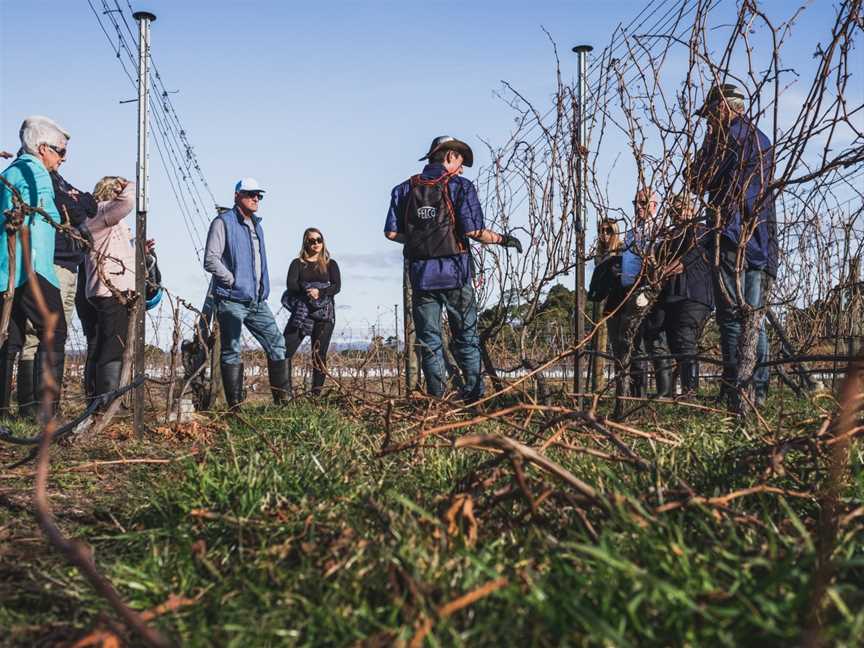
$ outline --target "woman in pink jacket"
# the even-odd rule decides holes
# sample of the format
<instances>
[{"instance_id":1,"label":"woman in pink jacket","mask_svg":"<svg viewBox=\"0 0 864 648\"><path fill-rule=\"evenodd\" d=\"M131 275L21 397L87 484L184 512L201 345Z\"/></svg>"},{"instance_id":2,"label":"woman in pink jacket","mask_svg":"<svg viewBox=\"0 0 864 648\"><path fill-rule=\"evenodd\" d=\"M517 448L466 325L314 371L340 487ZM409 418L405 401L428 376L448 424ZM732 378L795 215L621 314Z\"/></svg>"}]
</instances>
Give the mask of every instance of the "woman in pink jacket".
<instances>
[{"instance_id":1,"label":"woman in pink jacket","mask_svg":"<svg viewBox=\"0 0 864 648\"><path fill-rule=\"evenodd\" d=\"M95 361L95 395L111 392L119 387L123 353L126 346L130 312L125 300L135 295L135 254L132 232L124 219L133 211L135 197L135 184L121 177L107 176L98 182L93 193L98 203L98 213L87 221L87 226L93 238L93 247L85 260L85 266L87 279L86 296L97 312L97 331ZM148 251L153 248L153 241L147 241Z\"/></svg>"}]
</instances>

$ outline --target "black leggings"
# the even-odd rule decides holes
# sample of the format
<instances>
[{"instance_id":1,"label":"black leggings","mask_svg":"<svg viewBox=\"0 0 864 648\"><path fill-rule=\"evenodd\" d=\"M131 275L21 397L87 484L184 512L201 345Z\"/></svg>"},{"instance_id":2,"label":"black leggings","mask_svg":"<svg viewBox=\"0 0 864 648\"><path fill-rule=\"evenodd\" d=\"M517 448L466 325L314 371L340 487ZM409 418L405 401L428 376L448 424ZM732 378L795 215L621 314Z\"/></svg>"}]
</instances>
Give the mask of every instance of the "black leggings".
<instances>
[{"instance_id":1,"label":"black leggings","mask_svg":"<svg viewBox=\"0 0 864 648\"><path fill-rule=\"evenodd\" d=\"M314 324L311 336L313 367L312 392L318 393L324 383L325 375L322 369L326 367L326 357L335 324L333 321L319 321ZM286 357L290 363L291 359L301 344L305 336L302 330L288 325L285 329L284 334L286 349Z\"/></svg>"},{"instance_id":2,"label":"black leggings","mask_svg":"<svg viewBox=\"0 0 864 648\"><path fill-rule=\"evenodd\" d=\"M90 300L97 313L98 327L95 357L96 365L100 367L108 363L122 360L126 346L130 313L128 308L117 299L113 297L94 297Z\"/></svg>"},{"instance_id":3,"label":"black leggings","mask_svg":"<svg viewBox=\"0 0 864 648\"><path fill-rule=\"evenodd\" d=\"M78 271L78 281L75 302L75 306L81 325L82 331L86 339L87 348L84 375L86 389L88 394L93 392L94 371L96 364L96 355L98 348L98 314L95 308L86 297L86 272L82 266Z\"/></svg>"},{"instance_id":4,"label":"black leggings","mask_svg":"<svg viewBox=\"0 0 864 648\"><path fill-rule=\"evenodd\" d=\"M20 351L24 340L24 334L27 321L31 322L36 331L40 342L38 347L42 350L44 337L46 332L45 323L37 306L34 291L29 280L17 288L14 294L6 348L9 353ZM36 279L45 301L48 310L59 315L54 330L53 349L56 353L63 354L67 335L67 328L60 290L41 275L36 274Z\"/></svg>"}]
</instances>

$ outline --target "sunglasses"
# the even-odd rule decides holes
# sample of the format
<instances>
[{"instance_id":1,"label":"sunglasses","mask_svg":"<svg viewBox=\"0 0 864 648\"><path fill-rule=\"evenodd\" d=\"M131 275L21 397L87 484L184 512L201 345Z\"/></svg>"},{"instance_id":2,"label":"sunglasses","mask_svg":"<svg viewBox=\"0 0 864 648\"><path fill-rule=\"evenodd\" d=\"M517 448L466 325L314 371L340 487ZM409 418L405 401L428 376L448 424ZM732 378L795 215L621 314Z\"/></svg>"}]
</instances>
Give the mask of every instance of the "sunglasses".
<instances>
[{"instance_id":1,"label":"sunglasses","mask_svg":"<svg viewBox=\"0 0 864 648\"><path fill-rule=\"evenodd\" d=\"M61 148L54 146L55 145L46 144L49 148L53 150L62 160L66 158L67 149L65 147Z\"/></svg>"},{"instance_id":2,"label":"sunglasses","mask_svg":"<svg viewBox=\"0 0 864 648\"><path fill-rule=\"evenodd\" d=\"M604 227L600 230L602 234L613 234L614 232L613 228L609 227Z\"/></svg>"},{"instance_id":3,"label":"sunglasses","mask_svg":"<svg viewBox=\"0 0 864 648\"><path fill-rule=\"evenodd\" d=\"M263 200L263 194L255 192L242 192L245 197L252 199L254 199L259 201Z\"/></svg>"},{"instance_id":4,"label":"sunglasses","mask_svg":"<svg viewBox=\"0 0 864 648\"><path fill-rule=\"evenodd\" d=\"M323 243L323 238L319 237L315 237L313 238L309 238L305 241L307 245L312 245L319 244Z\"/></svg>"}]
</instances>

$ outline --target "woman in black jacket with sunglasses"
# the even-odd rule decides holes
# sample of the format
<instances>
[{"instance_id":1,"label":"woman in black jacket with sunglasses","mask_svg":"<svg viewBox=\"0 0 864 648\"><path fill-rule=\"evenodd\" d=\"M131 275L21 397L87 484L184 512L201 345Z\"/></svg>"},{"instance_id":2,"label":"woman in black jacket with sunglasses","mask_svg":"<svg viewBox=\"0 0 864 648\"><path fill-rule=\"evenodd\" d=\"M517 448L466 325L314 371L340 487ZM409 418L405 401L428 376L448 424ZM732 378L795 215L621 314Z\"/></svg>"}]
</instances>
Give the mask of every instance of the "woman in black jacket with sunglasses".
<instances>
[{"instance_id":1,"label":"woman in black jacket with sunglasses","mask_svg":"<svg viewBox=\"0 0 864 648\"><path fill-rule=\"evenodd\" d=\"M333 298L341 290L341 278L338 264L330 256L321 232L316 228L307 228L304 233L302 246L297 258L293 260L288 270L286 290L281 301L292 314L284 331L289 380L291 376L291 363L293 356L306 336L310 336L312 348L313 374L311 391L313 395L319 395L325 379L327 353L335 325L335 306Z\"/></svg>"}]
</instances>

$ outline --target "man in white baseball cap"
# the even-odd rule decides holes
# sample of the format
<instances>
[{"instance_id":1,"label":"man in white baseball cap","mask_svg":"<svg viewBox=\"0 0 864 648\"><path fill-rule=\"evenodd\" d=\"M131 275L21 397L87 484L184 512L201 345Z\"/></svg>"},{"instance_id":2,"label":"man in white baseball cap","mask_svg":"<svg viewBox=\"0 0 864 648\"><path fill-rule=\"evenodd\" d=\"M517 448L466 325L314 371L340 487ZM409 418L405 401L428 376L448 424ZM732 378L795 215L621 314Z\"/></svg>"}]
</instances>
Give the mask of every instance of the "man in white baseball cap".
<instances>
[{"instance_id":1,"label":"man in white baseball cap","mask_svg":"<svg viewBox=\"0 0 864 648\"><path fill-rule=\"evenodd\" d=\"M246 177L235 183L235 207L221 213L212 221L207 238L204 266L213 276L213 297L221 334L221 370L226 399L230 408L236 411L244 399L243 380L243 366L241 360L241 334L244 325L261 344L268 357L268 370L274 401L279 405L288 399L288 368L285 359L285 344L283 336L267 303L270 285L263 231L260 218L256 213L265 192L254 178Z\"/></svg>"},{"instance_id":2,"label":"man in white baseball cap","mask_svg":"<svg viewBox=\"0 0 864 648\"><path fill-rule=\"evenodd\" d=\"M262 189L256 179L250 177L246 177L237 182L235 186L235 193L258 194L263 197L263 194L267 192L263 189Z\"/></svg>"}]
</instances>

